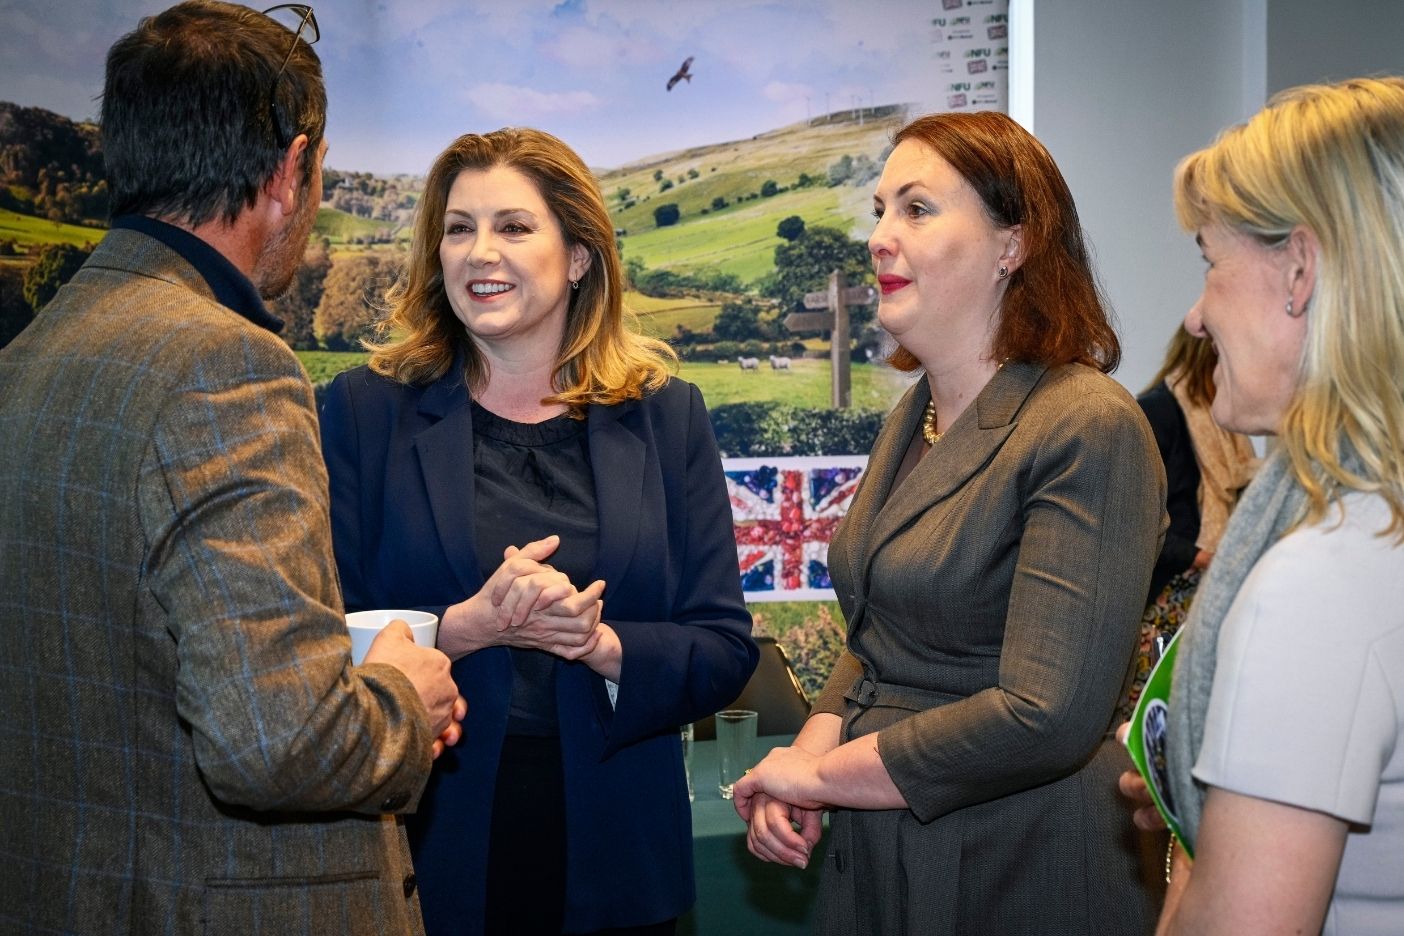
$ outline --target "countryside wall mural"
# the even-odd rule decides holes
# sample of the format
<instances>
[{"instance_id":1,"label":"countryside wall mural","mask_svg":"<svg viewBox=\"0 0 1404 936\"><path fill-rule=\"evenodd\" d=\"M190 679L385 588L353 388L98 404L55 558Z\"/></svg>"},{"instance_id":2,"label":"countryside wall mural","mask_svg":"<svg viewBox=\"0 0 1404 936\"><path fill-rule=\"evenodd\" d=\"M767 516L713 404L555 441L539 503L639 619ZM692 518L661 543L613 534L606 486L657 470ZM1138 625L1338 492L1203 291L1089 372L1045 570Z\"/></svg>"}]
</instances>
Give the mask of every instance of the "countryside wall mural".
<instances>
[{"instance_id":1,"label":"countryside wall mural","mask_svg":"<svg viewBox=\"0 0 1404 936\"><path fill-rule=\"evenodd\" d=\"M315 5L329 98L328 151L321 211L295 285L272 309L287 322L283 334L317 385L365 359L357 343L376 316L377 299L401 264L423 175L435 155L458 134L510 125L539 126L572 144L595 170L614 217L618 245L631 285L625 301L647 331L671 342L682 359L681 376L702 388L725 456L748 600L760 631L781 637L812 692L842 642L841 619L828 598L826 539L851 498L880 420L908 380L880 362L885 348L870 305L850 306L851 406L832 409L829 331L791 331L783 323L839 269L850 286L872 282L865 241L871 229L871 191L897 125L933 110L1006 109L1009 0L561 0L325 0ZM95 119L107 46L167 0L0 0L0 346L9 341L72 273L104 232L108 207Z\"/></svg>"}]
</instances>

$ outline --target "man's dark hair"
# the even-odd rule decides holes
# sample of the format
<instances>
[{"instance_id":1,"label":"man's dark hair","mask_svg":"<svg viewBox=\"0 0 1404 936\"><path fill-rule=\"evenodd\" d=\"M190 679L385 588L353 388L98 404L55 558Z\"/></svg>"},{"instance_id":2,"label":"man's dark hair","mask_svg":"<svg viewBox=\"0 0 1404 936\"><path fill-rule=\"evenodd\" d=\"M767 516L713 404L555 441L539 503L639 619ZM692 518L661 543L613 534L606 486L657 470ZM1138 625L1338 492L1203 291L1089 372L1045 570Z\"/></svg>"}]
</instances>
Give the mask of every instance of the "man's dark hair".
<instances>
[{"instance_id":1,"label":"man's dark hair","mask_svg":"<svg viewBox=\"0 0 1404 936\"><path fill-rule=\"evenodd\" d=\"M108 53L101 117L102 143L114 216L131 213L170 218L196 227L220 215L229 223L255 201L294 138L305 132L310 142L302 163L303 184L310 182L325 128L326 97L319 60L308 44L284 25L252 9L215 0L189 0L141 22L136 30L120 39ZM292 55L280 77L278 70L294 44ZM277 114L270 99L277 93Z\"/></svg>"}]
</instances>

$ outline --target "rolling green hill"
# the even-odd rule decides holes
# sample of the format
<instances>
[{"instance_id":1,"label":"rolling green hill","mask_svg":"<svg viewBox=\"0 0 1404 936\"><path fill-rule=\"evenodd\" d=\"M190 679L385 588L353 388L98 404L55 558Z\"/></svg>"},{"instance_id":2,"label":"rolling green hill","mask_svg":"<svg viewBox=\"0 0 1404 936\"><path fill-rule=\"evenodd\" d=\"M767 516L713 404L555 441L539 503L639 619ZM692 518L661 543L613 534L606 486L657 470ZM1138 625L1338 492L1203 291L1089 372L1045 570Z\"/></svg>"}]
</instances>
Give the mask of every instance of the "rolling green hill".
<instances>
[{"instance_id":1,"label":"rolling green hill","mask_svg":"<svg viewBox=\"0 0 1404 936\"><path fill-rule=\"evenodd\" d=\"M0 240L13 240L18 245L25 248L51 243L66 243L84 246L95 243L101 239L106 230L62 223L19 213L5 209L0 209Z\"/></svg>"},{"instance_id":2,"label":"rolling green hill","mask_svg":"<svg viewBox=\"0 0 1404 936\"><path fill-rule=\"evenodd\" d=\"M678 375L700 387L709 407L736 402L773 402L813 408L827 408L830 398L830 363L826 360L798 359L793 361L789 371L740 371L736 364L684 362ZM852 401L854 408L887 411L912 379L883 365L854 365L852 372ZM326 382L342 371L364 363L370 355L360 352L318 352L298 351L297 355L314 383Z\"/></svg>"},{"instance_id":3,"label":"rolling green hill","mask_svg":"<svg viewBox=\"0 0 1404 936\"><path fill-rule=\"evenodd\" d=\"M700 387L709 408L732 402L773 402L808 408L822 409L829 407L831 395L830 363L826 359L793 359L790 371L770 371L763 360L759 371L741 371L735 363L686 362L680 370L680 376ZM888 411L910 382L910 378L884 365L854 365L851 372L852 408Z\"/></svg>"},{"instance_id":4,"label":"rolling green hill","mask_svg":"<svg viewBox=\"0 0 1404 936\"><path fill-rule=\"evenodd\" d=\"M624 293L623 302L626 310L634 313L643 332L648 335L667 340L675 334L677 325L682 325L692 331L708 331L721 307L721 303L692 297L674 298L659 298L647 296L632 291Z\"/></svg>"},{"instance_id":5,"label":"rolling green hill","mask_svg":"<svg viewBox=\"0 0 1404 936\"><path fill-rule=\"evenodd\" d=\"M51 243L67 243L85 245L97 242L105 234L105 229L60 223L0 208L0 239L14 240L20 246ZM394 224L359 218L347 213L328 208L319 208L314 228L314 237L329 237L334 244L345 244L357 236L369 238L394 228ZM397 240L408 239L408 229L397 233Z\"/></svg>"},{"instance_id":6,"label":"rolling green hill","mask_svg":"<svg viewBox=\"0 0 1404 936\"><path fill-rule=\"evenodd\" d=\"M784 127L746 139L662 154L599 174L599 180L619 231L625 257L639 257L649 267L693 271L711 270L733 274L750 283L772 267L778 221L790 215L799 215L810 225L828 225L862 237L870 204L871 184L828 186L828 168L845 155L879 160L904 112L900 107L877 108L880 119L831 116ZM670 202L678 204L681 214L678 224L658 229L653 209ZM786 190L770 197L759 196L767 180ZM803 173L811 178L808 187L796 187ZM727 204L718 211L711 206L718 197ZM659 191L664 181L672 182L668 191Z\"/></svg>"},{"instance_id":7,"label":"rolling green hill","mask_svg":"<svg viewBox=\"0 0 1404 936\"><path fill-rule=\"evenodd\" d=\"M777 223L784 217L798 214L809 226L822 225L848 230L854 222L839 209L838 189L823 187L786 192L768 199L759 199L704 216L686 218L676 226L657 228L624 239L626 256L640 258L650 268L708 270L732 274L744 282L752 282L774 266L774 249L783 242L776 234Z\"/></svg>"},{"instance_id":8,"label":"rolling green hill","mask_svg":"<svg viewBox=\"0 0 1404 936\"><path fill-rule=\"evenodd\" d=\"M393 231L396 240L408 240L410 233L408 227L396 231L397 225L392 222L372 220L358 217L347 212L320 206L314 226L314 237L327 237L334 244L345 244L351 242L353 238L359 237L369 240Z\"/></svg>"}]
</instances>

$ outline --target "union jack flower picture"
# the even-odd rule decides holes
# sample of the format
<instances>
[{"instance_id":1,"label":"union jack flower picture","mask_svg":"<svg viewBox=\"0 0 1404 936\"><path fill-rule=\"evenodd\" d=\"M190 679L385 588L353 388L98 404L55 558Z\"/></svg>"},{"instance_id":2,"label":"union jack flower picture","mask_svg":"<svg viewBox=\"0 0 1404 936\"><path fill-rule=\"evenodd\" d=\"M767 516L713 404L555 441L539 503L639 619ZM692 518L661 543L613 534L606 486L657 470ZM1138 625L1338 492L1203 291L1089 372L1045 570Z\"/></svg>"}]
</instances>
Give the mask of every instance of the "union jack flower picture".
<instances>
[{"instance_id":1,"label":"union jack flower picture","mask_svg":"<svg viewBox=\"0 0 1404 936\"><path fill-rule=\"evenodd\" d=\"M722 459L731 504L743 590L747 601L800 600L830 600L834 598L828 567L828 546L836 526L848 508L867 463L866 455Z\"/></svg>"}]
</instances>

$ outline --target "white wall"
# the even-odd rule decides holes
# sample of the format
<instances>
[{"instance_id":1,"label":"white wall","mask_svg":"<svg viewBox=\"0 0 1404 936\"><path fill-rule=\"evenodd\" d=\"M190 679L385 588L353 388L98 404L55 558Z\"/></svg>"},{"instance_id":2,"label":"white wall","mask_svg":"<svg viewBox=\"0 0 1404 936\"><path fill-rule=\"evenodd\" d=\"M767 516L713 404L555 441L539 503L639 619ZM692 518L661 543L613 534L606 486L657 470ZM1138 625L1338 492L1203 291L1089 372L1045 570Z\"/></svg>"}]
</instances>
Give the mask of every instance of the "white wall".
<instances>
[{"instance_id":1,"label":"white wall","mask_svg":"<svg viewBox=\"0 0 1404 936\"><path fill-rule=\"evenodd\" d=\"M1124 355L1117 377L1132 391L1141 389L1158 367L1167 338L1197 295L1203 269L1195 247L1174 221L1169 189L1173 170L1181 156L1212 141L1219 130L1252 114L1277 90L1297 84L1383 72L1404 74L1404 0L1078 0L1016 0L1016 9L1034 5L1032 114L1024 118L1049 148L1069 181L1093 245L1099 275L1120 321Z\"/></svg>"},{"instance_id":2,"label":"white wall","mask_svg":"<svg viewBox=\"0 0 1404 936\"><path fill-rule=\"evenodd\" d=\"M1317 0L1267 0L1269 13L1267 27L1268 53L1266 84L1269 93L1299 84L1337 80L1374 73L1404 74L1404 3L1399 0L1336 0L1328 4Z\"/></svg>"},{"instance_id":3,"label":"white wall","mask_svg":"<svg viewBox=\"0 0 1404 936\"><path fill-rule=\"evenodd\" d=\"M1053 154L1071 187L1092 246L1098 274L1120 324L1124 361L1115 376L1134 392L1140 390L1158 368L1168 338L1198 294L1203 267L1196 247L1175 223L1170 194L1173 169L1183 155L1210 142L1221 128L1244 118L1262 105L1263 13L1265 0L1042 0L1034 15L1033 130Z\"/></svg>"}]
</instances>

